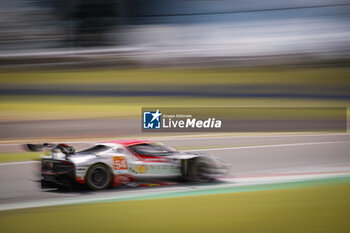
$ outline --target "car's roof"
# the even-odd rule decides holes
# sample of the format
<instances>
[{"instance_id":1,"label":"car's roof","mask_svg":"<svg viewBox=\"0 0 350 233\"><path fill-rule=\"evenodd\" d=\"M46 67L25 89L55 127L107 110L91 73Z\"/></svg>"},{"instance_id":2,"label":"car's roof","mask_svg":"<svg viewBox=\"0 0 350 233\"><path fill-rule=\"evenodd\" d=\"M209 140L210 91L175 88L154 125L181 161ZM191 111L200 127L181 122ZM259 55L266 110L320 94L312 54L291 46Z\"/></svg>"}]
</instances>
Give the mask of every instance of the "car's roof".
<instances>
[{"instance_id":1,"label":"car's roof","mask_svg":"<svg viewBox=\"0 0 350 233\"><path fill-rule=\"evenodd\" d=\"M154 141L146 140L130 139L119 139L121 140L117 140L107 141L103 143L109 143L120 144L125 146L129 146L138 144L149 143L150 143Z\"/></svg>"}]
</instances>

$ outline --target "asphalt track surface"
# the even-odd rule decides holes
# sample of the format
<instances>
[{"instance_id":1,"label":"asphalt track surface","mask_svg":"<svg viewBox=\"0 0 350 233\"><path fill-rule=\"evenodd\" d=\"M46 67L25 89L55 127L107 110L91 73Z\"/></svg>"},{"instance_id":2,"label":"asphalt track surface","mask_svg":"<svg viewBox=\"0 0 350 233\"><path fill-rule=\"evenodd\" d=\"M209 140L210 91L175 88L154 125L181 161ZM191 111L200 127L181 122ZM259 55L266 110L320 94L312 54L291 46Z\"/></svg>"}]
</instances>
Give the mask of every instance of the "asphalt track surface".
<instances>
[{"instance_id":1,"label":"asphalt track surface","mask_svg":"<svg viewBox=\"0 0 350 233\"><path fill-rule=\"evenodd\" d=\"M25 139L29 140L37 138L75 138L79 139L89 137L99 138L100 137L108 137L138 135L142 132L142 124L139 118L102 118L98 119L42 120L4 122L0 122L0 139L8 140L11 139ZM325 132L346 132L346 112L343 108L342 111L337 113L337 117L333 119L322 119L323 114L311 120L306 118L297 120L295 119L279 119L278 115L274 120L268 119L255 119L254 117L250 119L224 119L225 126L219 131L234 132ZM200 133L218 132L218 129L200 128L202 129L192 129L186 132L186 129L181 129L181 132L175 132L181 135L188 133L192 133L196 130ZM154 130L149 130L143 133L150 137L156 133L168 133L166 128ZM1 153L5 151L0 149Z\"/></svg>"},{"instance_id":2,"label":"asphalt track surface","mask_svg":"<svg viewBox=\"0 0 350 233\"><path fill-rule=\"evenodd\" d=\"M350 134L332 134L328 135L287 135L241 136L219 135L215 137L198 136L170 137L158 140L175 147L202 146L208 148L200 149L191 149L194 151L206 152L225 160L231 167L228 175L233 181L246 177L279 176L295 174L316 174L350 172ZM175 187L160 187L113 189L100 192L81 191L81 192L62 193L55 190L42 191L39 186L35 181L38 177L38 164L31 162L24 162L22 163L6 163L0 164L0 205L19 203L26 203L50 200L63 200L69 198L76 198L97 197L105 195L111 195L116 197L130 193L151 192L156 193L162 190L174 188L179 189L190 189L195 187L180 184ZM85 142L79 146L87 146Z\"/></svg>"}]
</instances>

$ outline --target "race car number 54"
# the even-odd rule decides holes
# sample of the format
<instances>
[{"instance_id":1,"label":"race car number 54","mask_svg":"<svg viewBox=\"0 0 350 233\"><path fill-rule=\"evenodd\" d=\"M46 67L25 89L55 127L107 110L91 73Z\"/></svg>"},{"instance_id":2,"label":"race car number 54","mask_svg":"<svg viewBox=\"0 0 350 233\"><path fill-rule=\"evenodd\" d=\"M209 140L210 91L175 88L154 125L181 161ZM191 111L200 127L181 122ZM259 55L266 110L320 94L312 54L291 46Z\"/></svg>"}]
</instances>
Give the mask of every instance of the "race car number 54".
<instances>
[{"instance_id":1,"label":"race car number 54","mask_svg":"<svg viewBox=\"0 0 350 233\"><path fill-rule=\"evenodd\" d=\"M113 157L114 165L114 169L117 170L123 170L128 169L127 162L125 157Z\"/></svg>"}]
</instances>

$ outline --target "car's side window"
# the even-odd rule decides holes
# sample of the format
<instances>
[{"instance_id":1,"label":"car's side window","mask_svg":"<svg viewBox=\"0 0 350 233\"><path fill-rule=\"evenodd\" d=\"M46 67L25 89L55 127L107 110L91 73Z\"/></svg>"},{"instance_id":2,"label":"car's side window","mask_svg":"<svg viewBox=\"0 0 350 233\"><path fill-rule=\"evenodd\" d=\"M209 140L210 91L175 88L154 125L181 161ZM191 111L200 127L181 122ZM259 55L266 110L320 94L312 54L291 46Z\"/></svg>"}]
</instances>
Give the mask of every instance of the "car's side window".
<instances>
[{"instance_id":1,"label":"car's side window","mask_svg":"<svg viewBox=\"0 0 350 233\"><path fill-rule=\"evenodd\" d=\"M135 145L128 147L136 153L145 156L162 156L167 155L170 153L176 151L161 144L152 144L144 143L142 144Z\"/></svg>"}]
</instances>

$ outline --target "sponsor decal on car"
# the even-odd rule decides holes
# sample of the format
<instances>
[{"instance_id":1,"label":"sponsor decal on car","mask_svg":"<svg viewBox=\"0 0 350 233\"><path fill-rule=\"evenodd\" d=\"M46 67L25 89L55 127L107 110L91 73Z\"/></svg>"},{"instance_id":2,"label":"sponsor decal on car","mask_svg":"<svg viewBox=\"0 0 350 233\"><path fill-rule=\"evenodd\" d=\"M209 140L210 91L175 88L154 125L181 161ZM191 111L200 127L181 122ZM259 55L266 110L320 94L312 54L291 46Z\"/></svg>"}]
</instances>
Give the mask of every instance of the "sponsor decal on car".
<instances>
[{"instance_id":1,"label":"sponsor decal on car","mask_svg":"<svg viewBox=\"0 0 350 233\"><path fill-rule=\"evenodd\" d=\"M149 168L145 165L134 165L132 168L132 170L136 173L141 173L139 174L147 173L148 169Z\"/></svg>"},{"instance_id":2,"label":"sponsor decal on car","mask_svg":"<svg viewBox=\"0 0 350 233\"><path fill-rule=\"evenodd\" d=\"M117 156L113 157L113 166L114 170L127 170L128 168L126 158L123 156Z\"/></svg>"}]
</instances>

